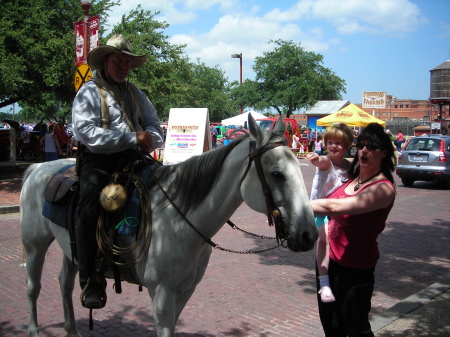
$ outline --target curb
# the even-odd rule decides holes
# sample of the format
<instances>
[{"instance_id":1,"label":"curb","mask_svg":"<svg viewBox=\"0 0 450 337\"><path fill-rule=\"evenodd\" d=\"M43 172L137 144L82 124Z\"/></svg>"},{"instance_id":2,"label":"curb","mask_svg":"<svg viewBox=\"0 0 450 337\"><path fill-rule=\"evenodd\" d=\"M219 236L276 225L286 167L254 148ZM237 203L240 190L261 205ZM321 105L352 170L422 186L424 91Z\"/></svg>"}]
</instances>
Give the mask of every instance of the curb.
<instances>
[{"instance_id":1,"label":"curb","mask_svg":"<svg viewBox=\"0 0 450 337\"><path fill-rule=\"evenodd\" d=\"M12 205L10 206L0 206L0 214L18 213L20 212L20 206L18 205Z\"/></svg>"},{"instance_id":2,"label":"curb","mask_svg":"<svg viewBox=\"0 0 450 337\"><path fill-rule=\"evenodd\" d=\"M422 306L427 302L440 295L450 289L450 273L444 283L438 282L431 285L412 295L379 314L371 317L370 322L373 331L375 332L390 324L396 320L418 308Z\"/></svg>"}]
</instances>

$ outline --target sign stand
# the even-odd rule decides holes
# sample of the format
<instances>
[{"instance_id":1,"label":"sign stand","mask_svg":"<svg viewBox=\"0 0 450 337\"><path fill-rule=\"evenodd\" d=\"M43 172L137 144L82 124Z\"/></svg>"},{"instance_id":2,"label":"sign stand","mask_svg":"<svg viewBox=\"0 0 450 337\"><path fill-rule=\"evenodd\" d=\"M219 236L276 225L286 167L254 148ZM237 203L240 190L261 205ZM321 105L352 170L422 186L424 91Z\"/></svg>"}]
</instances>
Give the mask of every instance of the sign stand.
<instances>
[{"instance_id":1,"label":"sign stand","mask_svg":"<svg viewBox=\"0 0 450 337\"><path fill-rule=\"evenodd\" d=\"M212 149L210 131L209 110L206 108L171 108L169 114L169 119L165 145L163 165L169 165L176 164L185 160L193 156L201 154Z\"/></svg>"}]
</instances>

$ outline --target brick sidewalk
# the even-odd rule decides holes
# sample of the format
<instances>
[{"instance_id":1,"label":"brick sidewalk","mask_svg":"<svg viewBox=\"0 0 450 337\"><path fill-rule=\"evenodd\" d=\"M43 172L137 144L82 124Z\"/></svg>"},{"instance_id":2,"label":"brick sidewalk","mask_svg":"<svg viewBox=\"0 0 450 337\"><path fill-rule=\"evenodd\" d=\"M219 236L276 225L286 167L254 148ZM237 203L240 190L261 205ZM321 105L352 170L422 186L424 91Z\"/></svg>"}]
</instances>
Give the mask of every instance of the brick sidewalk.
<instances>
[{"instance_id":1,"label":"brick sidewalk","mask_svg":"<svg viewBox=\"0 0 450 337\"><path fill-rule=\"evenodd\" d=\"M314 252L293 253L283 248L261 254L243 255L214 251L204 278L181 315L177 328L176 337L246 336L294 336L298 337L323 336L317 312L314 279ZM432 183L416 183L413 188L405 188L397 181L398 193L396 204L388 219L387 228L379 238L381 257L377 267L375 291L372 303L372 315L380 313L413 294L444 278L450 269L450 253L448 246L450 215L446 203L449 193ZM0 215L0 336L24 336L28 322L28 305L26 297L25 270L20 265L22 261L22 252L18 214ZM74 298L77 318L81 334L85 336L156 336L153 321L150 299L147 293L139 293L136 286L123 284L124 294L118 295L113 293L110 280L108 288L108 303L105 308L94 313L94 331L88 332L88 312L78 304L79 289L75 289ZM51 245L44 268L43 286L38 303L39 320L43 336L64 336L62 310L57 277L61 260L61 252L57 245ZM236 250L260 249L274 244L251 238L226 226L212 239L221 246ZM264 216L253 212L244 204L238 210L231 220L244 229L273 237L273 230L268 227ZM308 191L314 171L305 160L300 160ZM432 329L432 321L428 321L429 326L424 328ZM0 188L1 196L5 192Z\"/></svg>"}]
</instances>

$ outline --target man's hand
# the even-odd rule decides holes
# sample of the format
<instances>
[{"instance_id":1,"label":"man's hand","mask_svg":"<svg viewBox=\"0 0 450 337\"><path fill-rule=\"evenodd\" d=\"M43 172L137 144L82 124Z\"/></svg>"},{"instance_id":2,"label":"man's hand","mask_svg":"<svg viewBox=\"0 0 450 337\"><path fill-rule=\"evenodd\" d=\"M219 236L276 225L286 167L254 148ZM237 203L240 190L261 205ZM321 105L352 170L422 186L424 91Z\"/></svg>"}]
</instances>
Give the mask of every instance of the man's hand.
<instances>
[{"instance_id":1,"label":"man's hand","mask_svg":"<svg viewBox=\"0 0 450 337\"><path fill-rule=\"evenodd\" d=\"M150 150L153 146L153 141L152 136L145 131L138 131L137 133L136 131L136 136L137 144L141 149L143 151L148 154Z\"/></svg>"}]
</instances>

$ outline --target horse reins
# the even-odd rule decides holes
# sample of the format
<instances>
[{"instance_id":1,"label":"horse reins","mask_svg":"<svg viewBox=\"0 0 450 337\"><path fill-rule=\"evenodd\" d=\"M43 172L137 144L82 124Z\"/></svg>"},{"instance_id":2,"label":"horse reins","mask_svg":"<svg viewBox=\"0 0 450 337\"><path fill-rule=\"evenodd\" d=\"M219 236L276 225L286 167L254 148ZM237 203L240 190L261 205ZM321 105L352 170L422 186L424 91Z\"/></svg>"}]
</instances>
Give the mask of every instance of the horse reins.
<instances>
[{"instance_id":1,"label":"horse reins","mask_svg":"<svg viewBox=\"0 0 450 337\"><path fill-rule=\"evenodd\" d=\"M160 184L157 179L157 183L162 192L171 204L180 215L188 224L203 240L214 248L229 252L244 254L253 254L271 250L280 246L280 240L281 242L281 246L286 247L284 243L289 237L285 230L285 226L281 212L275 204L273 197L264 175L261 162L261 155L267 151L274 148L288 145L285 141L276 142L268 144L256 149L256 144L254 141L250 141L249 163L241 178L239 186L241 186L251 166L252 162L254 162L262 187L265 198L269 226L274 226L273 218L275 221L275 227L277 246L271 248L255 251L245 251L247 252L236 251L220 247L220 246L207 237L196 228L196 226L189 221L186 216L177 206ZM232 228L236 228L248 234L254 235L254 234L246 232L240 229L229 220L227 222ZM263 238L267 238L269 237L261 236Z\"/></svg>"}]
</instances>

